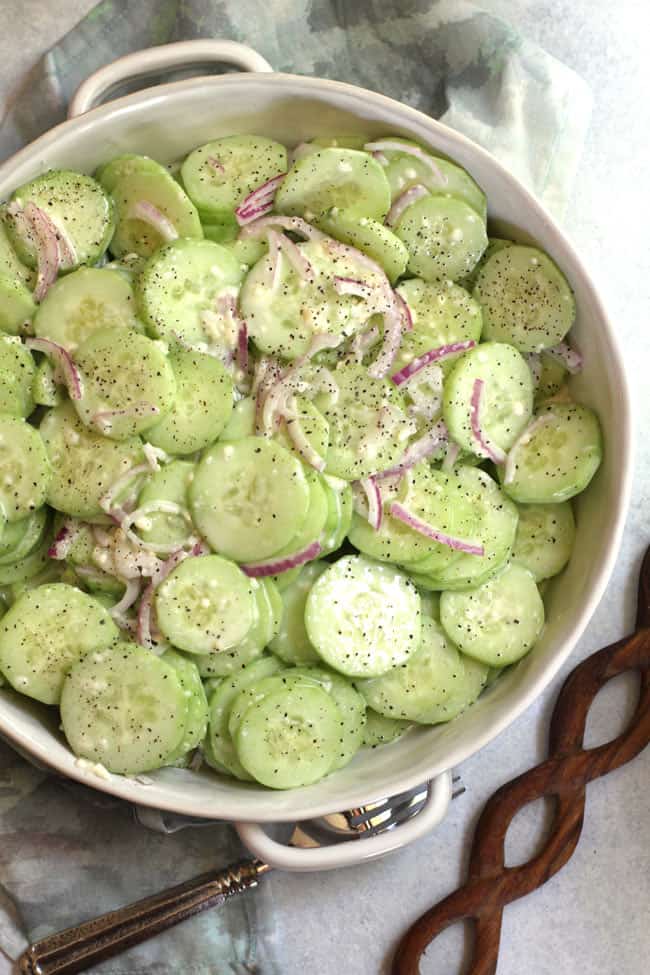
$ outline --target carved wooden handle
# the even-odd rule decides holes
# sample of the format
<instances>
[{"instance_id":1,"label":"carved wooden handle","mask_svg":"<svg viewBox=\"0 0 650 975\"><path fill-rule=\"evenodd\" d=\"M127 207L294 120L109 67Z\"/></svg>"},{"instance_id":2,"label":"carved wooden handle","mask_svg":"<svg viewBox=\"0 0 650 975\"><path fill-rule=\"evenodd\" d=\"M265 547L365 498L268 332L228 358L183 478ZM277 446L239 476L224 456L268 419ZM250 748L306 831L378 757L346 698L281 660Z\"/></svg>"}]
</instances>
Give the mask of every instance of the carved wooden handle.
<instances>
[{"instance_id":1,"label":"carved wooden handle","mask_svg":"<svg viewBox=\"0 0 650 975\"><path fill-rule=\"evenodd\" d=\"M486 803L476 829L466 884L430 909L411 927L399 945L392 968L392 975L418 975L420 958L431 941L450 925L466 918L474 921L473 955L466 975L496 975L504 905L537 889L565 865L576 849L583 824L586 784L632 760L650 741L650 548L641 569L636 633L590 656L569 675L559 695L551 720L548 760L501 787ZM626 671L640 672L640 691L636 710L626 730L611 742L589 749L582 748L589 709L600 689L611 679ZM513 867L505 867L505 839L510 823L520 808L544 796L555 799L554 820L544 849L527 863Z\"/></svg>"}]
</instances>

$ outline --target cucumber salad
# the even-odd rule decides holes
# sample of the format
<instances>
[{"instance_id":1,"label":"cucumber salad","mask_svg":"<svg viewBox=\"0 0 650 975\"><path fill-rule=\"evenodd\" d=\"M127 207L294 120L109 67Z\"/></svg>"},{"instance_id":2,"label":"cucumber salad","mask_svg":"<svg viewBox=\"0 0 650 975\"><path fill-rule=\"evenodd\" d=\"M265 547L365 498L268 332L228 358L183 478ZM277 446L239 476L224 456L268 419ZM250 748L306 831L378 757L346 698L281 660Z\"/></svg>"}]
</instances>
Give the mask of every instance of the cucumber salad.
<instances>
[{"instance_id":1,"label":"cucumber salad","mask_svg":"<svg viewBox=\"0 0 650 975\"><path fill-rule=\"evenodd\" d=\"M264 136L235 135L210 141L172 167L131 153L111 159L92 175L50 169L17 189L0 212L0 682L60 712L60 728L80 763L102 774L137 776L164 766L200 767L279 790L309 785L347 764L359 748L391 743L414 725L447 722L469 707L500 673L532 650L545 623L542 589L570 559L575 530L571 499L586 488L602 460L600 425L592 410L574 401L567 380L581 368L581 356L566 339L575 317L574 295L560 268L539 248L487 236L485 195L466 170L402 137L317 139L290 149Z\"/></svg>"}]
</instances>

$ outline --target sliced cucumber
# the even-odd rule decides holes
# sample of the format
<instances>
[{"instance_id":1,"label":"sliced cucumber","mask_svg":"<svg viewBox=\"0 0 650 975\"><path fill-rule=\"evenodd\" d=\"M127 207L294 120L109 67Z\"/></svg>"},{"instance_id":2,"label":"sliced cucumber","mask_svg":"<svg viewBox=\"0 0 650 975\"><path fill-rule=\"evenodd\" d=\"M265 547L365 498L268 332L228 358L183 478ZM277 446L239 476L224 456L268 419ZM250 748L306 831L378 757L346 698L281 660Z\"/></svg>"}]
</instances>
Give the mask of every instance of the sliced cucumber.
<instances>
[{"instance_id":1,"label":"sliced cucumber","mask_svg":"<svg viewBox=\"0 0 650 975\"><path fill-rule=\"evenodd\" d=\"M138 279L137 294L138 306L151 334L168 342L171 348L206 343L208 335L202 321L202 315L214 309L218 295L226 288L239 285L243 275L242 267L231 251L213 241L182 239L166 245L150 258Z\"/></svg>"},{"instance_id":2,"label":"sliced cucumber","mask_svg":"<svg viewBox=\"0 0 650 975\"><path fill-rule=\"evenodd\" d=\"M331 486L326 479L324 483L328 504L328 518L323 532L320 559L338 550L342 545L351 528L353 513L353 496L349 484L342 488Z\"/></svg>"},{"instance_id":3,"label":"sliced cucumber","mask_svg":"<svg viewBox=\"0 0 650 975\"><path fill-rule=\"evenodd\" d=\"M0 669L10 684L22 694L47 704L57 704L60 699L65 677L72 665L94 650L104 650L118 637L118 631L106 609L90 596L71 586L59 582L29 590L19 597L0 623Z\"/></svg>"},{"instance_id":4,"label":"sliced cucumber","mask_svg":"<svg viewBox=\"0 0 650 975\"><path fill-rule=\"evenodd\" d=\"M396 387L389 380L373 379L362 365L342 363L335 371L334 378L338 391L336 396L326 393L319 394L314 402L330 425L330 441L326 469L327 473L348 480L363 478L397 464L405 451L409 437L414 431L414 425L403 409L403 399Z\"/></svg>"},{"instance_id":5,"label":"sliced cucumber","mask_svg":"<svg viewBox=\"0 0 650 975\"><path fill-rule=\"evenodd\" d=\"M404 332L394 364L393 373L430 350L451 344L470 340L478 342L481 336L482 318L480 306L463 288L448 281L433 284L414 277L398 285L397 291L408 306L413 324L413 331ZM451 369L459 354L440 359L439 365L445 374ZM412 382L417 381L415 376L405 387L407 391Z\"/></svg>"},{"instance_id":6,"label":"sliced cucumber","mask_svg":"<svg viewBox=\"0 0 650 975\"><path fill-rule=\"evenodd\" d=\"M443 592L440 603L441 623L446 633L465 653L489 666L503 667L518 660L530 650L538 638L544 625L544 605L536 586L533 574L524 567L513 563L493 578L476 589L463 592Z\"/></svg>"},{"instance_id":7,"label":"sliced cucumber","mask_svg":"<svg viewBox=\"0 0 650 975\"><path fill-rule=\"evenodd\" d=\"M93 332L77 351L76 360L82 378L82 397L72 402L80 418L90 429L95 429L110 439L124 441L150 428L173 407L176 395L176 384L173 371L165 352L154 341L130 329L122 329L118 344L113 328L105 327Z\"/></svg>"},{"instance_id":8,"label":"sliced cucumber","mask_svg":"<svg viewBox=\"0 0 650 975\"><path fill-rule=\"evenodd\" d=\"M99 167L94 174L94 178L101 184L108 193L112 193L121 180L137 175L162 175L169 176L168 171L159 163L147 156L128 153L113 158Z\"/></svg>"},{"instance_id":9,"label":"sliced cucumber","mask_svg":"<svg viewBox=\"0 0 650 975\"><path fill-rule=\"evenodd\" d=\"M575 522L570 502L558 504L524 505L519 506L519 518L512 558L532 572L536 582L553 577L563 570L571 555L575 538Z\"/></svg>"},{"instance_id":10,"label":"sliced cucumber","mask_svg":"<svg viewBox=\"0 0 650 975\"><path fill-rule=\"evenodd\" d=\"M64 402L65 396L62 385L57 383L55 370L51 362L47 358L43 358L35 371L32 387L32 397L35 404L52 407Z\"/></svg>"},{"instance_id":11,"label":"sliced cucumber","mask_svg":"<svg viewBox=\"0 0 650 975\"><path fill-rule=\"evenodd\" d=\"M325 667L302 666L285 672L313 680L330 695L340 711L341 719L337 755L331 767L331 772L348 764L364 742L364 735L366 723L366 709L365 700L345 677Z\"/></svg>"},{"instance_id":12,"label":"sliced cucumber","mask_svg":"<svg viewBox=\"0 0 650 975\"><path fill-rule=\"evenodd\" d=\"M154 208L170 225L169 233L181 238L203 238L203 232L196 208L181 186L167 172L163 171L134 172L118 179L110 192L115 203L117 222L115 232L110 243L111 253L117 257L134 253L148 258L170 238L163 234L154 222L145 221L136 206L144 202Z\"/></svg>"},{"instance_id":13,"label":"sliced cucumber","mask_svg":"<svg viewBox=\"0 0 650 975\"><path fill-rule=\"evenodd\" d=\"M359 330L373 313L380 310L383 297L380 289L383 275L361 264L354 250L332 241L314 240L298 245L300 253L309 263L312 272L309 281L299 274L281 251L276 259L267 254L252 268L243 285L240 297L241 312L247 322L250 336L258 349L267 354L289 359L294 359L306 353L315 335L328 334L344 338ZM369 298L338 294L335 288L335 278L354 278L369 285Z\"/></svg>"},{"instance_id":14,"label":"sliced cucumber","mask_svg":"<svg viewBox=\"0 0 650 975\"><path fill-rule=\"evenodd\" d=\"M262 655L265 648L271 641L279 628L282 610L281 597L272 579L252 579L250 583L255 597L256 617L254 624L242 641L229 650L197 657L197 665L203 677L222 677L234 674Z\"/></svg>"},{"instance_id":15,"label":"sliced cucumber","mask_svg":"<svg viewBox=\"0 0 650 975\"><path fill-rule=\"evenodd\" d=\"M48 509L44 506L23 519L4 525L4 529L0 535L0 565L9 565L20 561L28 556L36 547L41 542L48 523Z\"/></svg>"},{"instance_id":16,"label":"sliced cucumber","mask_svg":"<svg viewBox=\"0 0 650 975\"><path fill-rule=\"evenodd\" d=\"M226 241L215 240L219 243L222 243L225 248L231 252L242 268L242 270L247 271L262 258L268 249L268 243L263 240L256 240L250 237L249 239ZM210 236L206 227L204 227L204 232L207 239L217 239Z\"/></svg>"},{"instance_id":17,"label":"sliced cucumber","mask_svg":"<svg viewBox=\"0 0 650 975\"><path fill-rule=\"evenodd\" d=\"M424 161L410 154L393 150L385 150L384 154L389 164L384 168L391 190L391 198L395 200L408 189L417 184L425 186L430 193L452 197L462 200L475 210L485 222L487 214L487 201L484 193L468 172L456 164L432 153L428 154L442 174L444 182L436 178L430 166ZM391 141L404 143L413 146L418 144L409 140L391 137Z\"/></svg>"},{"instance_id":18,"label":"sliced cucumber","mask_svg":"<svg viewBox=\"0 0 650 975\"><path fill-rule=\"evenodd\" d=\"M327 496L322 479L313 469L309 468L304 471L309 485L310 494L307 513L300 528L287 544L273 555L278 558L289 557L321 539L326 525L328 514L328 505Z\"/></svg>"},{"instance_id":19,"label":"sliced cucumber","mask_svg":"<svg viewBox=\"0 0 650 975\"><path fill-rule=\"evenodd\" d=\"M359 556L345 556L329 567L314 584L307 598L305 620L308 637L320 656L337 671L352 677L375 676L383 673L405 661L417 648L420 637L420 600L417 591L404 574L393 568Z\"/></svg>"},{"instance_id":20,"label":"sliced cucumber","mask_svg":"<svg viewBox=\"0 0 650 975\"><path fill-rule=\"evenodd\" d=\"M495 342L486 342L465 353L450 373L445 384L443 408L445 422L454 441L469 451L484 457L485 451L475 436L472 424L472 416L475 411L474 388L476 380L483 380L483 389L478 420L484 437L497 447L505 451L509 449L527 425L532 414L534 388L531 374L525 359L513 346Z\"/></svg>"},{"instance_id":21,"label":"sliced cucumber","mask_svg":"<svg viewBox=\"0 0 650 975\"><path fill-rule=\"evenodd\" d=\"M176 504L187 510L187 499L188 489L194 475L195 465L189 461L176 460L150 475L140 492L138 503L139 507L161 501ZM152 510L134 524L140 537L148 544L158 544L163 546L163 551L169 551L165 546L177 544L180 549L188 537L188 523L184 515L162 510L158 511Z\"/></svg>"},{"instance_id":22,"label":"sliced cucumber","mask_svg":"<svg viewBox=\"0 0 650 975\"><path fill-rule=\"evenodd\" d=\"M422 627L422 639L419 649L402 665L375 679L354 682L371 709L386 717L426 724L435 724L451 720L477 699L483 688L487 675L487 667L459 653L456 647L447 638L439 623L424 617Z\"/></svg>"},{"instance_id":23,"label":"sliced cucumber","mask_svg":"<svg viewBox=\"0 0 650 975\"><path fill-rule=\"evenodd\" d=\"M43 210L69 244L70 258L60 263L63 269L70 270L81 265L97 263L106 250L114 230L114 210L110 199L99 184L88 175L68 170L51 170L15 190L11 200L23 209L29 202ZM33 238L20 234L19 225L12 217L7 216L7 226L18 255L30 267L36 267L36 250Z\"/></svg>"},{"instance_id":24,"label":"sliced cucumber","mask_svg":"<svg viewBox=\"0 0 650 975\"><path fill-rule=\"evenodd\" d=\"M215 140L196 149L187 156L181 167L181 177L186 190L204 219L223 223L233 216L233 211L253 191L272 178L287 171L287 152L283 145L265 137L254 135L234 135Z\"/></svg>"},{"instance_id":25,"label":"sliced cucumber","mask_svg":"<svg viewBox=\"0 0 650 975\"><path fill-rule=\"evenodd\" d=\"M50 466L44 444L38 430L26 423L24 419L0 413L0 513L10 522L22 519L42 506L45 501L51 476Z\"/></svg>"},{"instance_id":26,"label":"sliced cucumber","mask_svg":"<svg viewBox=\"0 0 650 975\"><path fill-rule=\"evenodd\" d=\"M488 240L488 244L480 260L471 273L462 279L459 283L470 292L473 292L480 270L493 254L507 247L512 246L515 242L510 240L490 237Z\"/></svg>"},{"instance_id":27,"label":"sliced cucumber","mask_svg":"<svg viewBox=\"0 0 650 975\"><path fill-rule=\"evenodd\" d=\"M199 654L227 651L244 639L255 622L256 604L250 581L235 564L216 555L208 555L187 559L175 568L158 587L155 598L156 612L159 628L174 646L186 651Z\"/></svg>"},{"instance_id":28,"label":"sliced cucumber","mask_svg":"<svg viewBox=\"0 0 650 975\"><path fill-rule=\"evenodd\" d=\"M4 210L0 214L0 273L12 281L18 281L31 291L34 285L35 275L34 271L21 262L9 238L5 223L8 218Z\"/></svg>"},{"instance_id":29,"label":"sliced cucumber","mask_svg":"<svg viewBox=\"0 0 650 975\"><path fill-rule=\"evenodd\" d=\"M0 336L0 413L25 418L30 415L34 408L34 401L32 392L36 370L33 358L28 349L18 340L10 337Z\"/></svg>"},{"instance_id":30,"label":"sliced cucumber","mask_svg":"<svg viewBox=\"0 0 650 975\"><path fill-rule=\"evenodd\" d=\"M65 680L61 702L61 716L64 733L75 754L96 763L100 763L111 772L131 775L149 771L162 766L183 740L187 721L188 704L181 680L176 669L144 648L134 644L119 643L110 648L92 652L73 667Z\"/></svg>"},{"instance_id":31,"label":"sliced cucumber","mask_svg":"<svg viewBox=\"0 0 650 975\"><path fill-rule=\"evenodd\" d=\"M28 555L17 561L5 564L0 564L0 586L9 585L18 589L30 580L34 579L53 566L48 556L48 550L51 544L51 534L47 531L38 547Z\"/></svg>"},{"instance_id":32,"label":"sliced cucumber","mask_svg":"<svg viewBox=\"0 0 650 975\"><path fill-rule=\"evenodd\" d=\"M235 777L245 780L250 780L251 776L238 760L233 743L228 731L229 716L234 701L240 691L256 682L277 672L282 669L282 664L274 657L268 656L254 661L233 676L224 678L211 696L209 702L209 727L207 739L210 757Z\"/></svg>"},{"instance_id":33,"label":"sliced cucumber","mask_svg":"<svg viewBox=\"0 0 650 975\"><path fill-rule=\"evenodd\" d=\"M310 493L305 472L299 460L279 445L257 437L250 437L231 443L217 444L203 456L190 489L190 504L197 528L215 550L238 561L260 560L269 557L288 544L300 529L307 515Z\"/></svg>"},{"instance_id":34,"label":"sliced cucumber","mask_svg":"<svg viewBox=\"0 0 650 975\"><path fill-rule=\"evenodd\" d=\"M0 329L7 333L18 334L23 326L31 320L36 310L36 305L29 290L20 280L11 278L0 270Z\"/></svg>"},{"instance_id":35,"label":"sliced cucumber","mask_svg":"<svg viewBox=\"0 0 650 975\"><path fill-rule=\"evenodd\" d=\"M269 787L279 789L295 788L316 782L329 772L337 758L339 747L341 716L339 709L327 692L321 687L295 684L267 696L249 707L241 723L235 744L238 757L242 765L256 780Z\"/></svg>"},{"instance_id":36,"label":"sliced cucumber","mask_svg":"<svg viewBox=\"0 0 650 975\"><path fill-rule=\"evenodd\" d=\"M374 260L384 269L389 280L393 283L404 274L409 258L408 251L404 243L386 225L368 217L360 217L352 212L334 207L317 220L318 227L326 233L338 240L361 251Z\"/></svg>"},{"instance_id":37,"label":"sliced cucumber","mask_svg":"<svg viewBox=\"0 0 650 975\"><path fill-rule=\"evenodd\" d=\"M387 717L378 713L371 708L367 708L363 742L364 746L373 748L400 739L413 724L406 720Z\"/></svg>"},{"instance_id":38,"label":"sliced cucumber","mask_svg":"<svg viewBox=\"0 0 650 975\"><path fill-rule=\"evenodd\" d=\"M161 656L162 661L172 666L176 672L187 700L187 714L184 734L180 743L172 753L167 756L166 765L182 764L188 753L199 746L204 739L207 731L208 717L208 705L205 691L196 664L185 656L170 649Z\"/></svg>"},{"instance_id":39,"label":"sliced cucumber","mask_svg":"<svg viewBox=\"0 0 650 975\"><path fill-rule=\"evenodd\" d=\"M166 416L147 431L147 441L173 455L184 455L194 453L213 443L223 431L231 414L233 405L233 385L231 377L219 360L212 356L190 351L179 351L170 356L169 360L176 382L176 393L173 407Z\"/></svg>"},{"instance_id":40,"label":"sliced cucumber","mask_svg":"<svg viewBox=\"0 0 650 975\"><path fill-rule=\"evenodd\" d=\"M282 593L283 609L281 624L278 632L270 642L269 649L286 663L299 665L320 662L320 658L309 638L305 623L305 611L307 598L315 581L323 574L327 567L323 562L315 562L302 567L298 576Z\"/></svg>"},{"instance_id":41,"label":"sliced cucumber","mask_svg":"<svg viewBox=\"0 0 650 975\"><path fill-rule=\"evenodd\" d=\"M135 315L135 302L131 285L125 276L116 270L92 268L82 268L56 281L49 290L39 307L34 319L34 331L36 335L55 342L74 354L81 343L97 330L102 328L143 330Z\"/></svg>"},{"instance_id":42,"label":"sliced cucumber","mask_svg":"<svg viewBox=\"0 0 650 975\"><path fill-rule=\"evenodd\" d=\"M294 163L275 196L275 206L278 212L303 217L308 220L321 216L333 207L344 209L352 216L372 218L382 222L390 206L390 189L382 167L370 154L356 150L341 148L326 148Z\"/></svg>"},{"instance_id":43,"label":"sliced cucumber","mask_svg":"<svg viewBox=\"0 0 650 975\"><path fill-rule=\"evenodd\" d=\"M568 377L567 371L560 362L547 355L540 354L541 374L535 392L536 403L540 403L550 397L555 396L563 387Z\"/></svg>"},{"instance_id":44,"label":"sliced cucumber","mask_svg":"<svg viewBox=\"0 0 650 975\"><path fill-rule=\"evenodd\" d=\"M428 195L422 198L406 208L395 229L396 234L405 243L410 255L408 268L411 273L431 282L450 280L454 281L469 274L476 265L487 245L487 237L484 221L470 206L461 200L449 197Z\"/></svg>"},{"instance_id":45,"label":"sliced cucumber","mask_svg":"<svg viewBox=\"0 0 650 975\"><path fill-rule=\"evenodd\" d=\"M59 511L85 519L92 519L104 514L99 501L120 476L138 463L142 456L142 445L140 439L135 437L123 442L113 441L87 428L79 419L71 403L66 402L49 411L42 420L40 430L52 471L47 490L47 501Z\"/></svg>"},{"instance_id":46,"label":"sliced cucumber","mask_svg":"<svg viewBox=\"0 0 650 975\"><path fill-rule=\"evenodd\" d=\"M575 316L575 300L569 284L560 270L546 254L536 248L519 245L515 245L495 251L482 267L477 278L474 295L483 308L484 334L486 338L513 344L522 352L537 352L556 345L561 341L572 326Z\"/></svg>"}]
</instances>

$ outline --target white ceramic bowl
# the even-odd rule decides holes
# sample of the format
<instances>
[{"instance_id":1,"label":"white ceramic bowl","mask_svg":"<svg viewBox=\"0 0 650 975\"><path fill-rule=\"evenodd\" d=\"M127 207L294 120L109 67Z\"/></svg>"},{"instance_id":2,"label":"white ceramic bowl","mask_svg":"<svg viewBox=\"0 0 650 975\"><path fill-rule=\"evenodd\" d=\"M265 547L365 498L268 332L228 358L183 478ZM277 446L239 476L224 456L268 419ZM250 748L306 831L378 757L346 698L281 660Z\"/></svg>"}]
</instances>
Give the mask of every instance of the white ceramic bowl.
<instances>
[{"instance_id":1,"label":"white ceramic bowl","mask_svg":"<svg viewBox=\"0 0 650 975\"><path fill-rule=\"evenodd\" d=\"M316 135L365 132L374 137L392 132L411 137L458 162L469 170L486 192L491 222L509 227L520 239L536 241L563 268L576 294L578 314L573 336L586 357L584 372L572 381L576 396L598 412L604 431L604 462L590 487L577 501L577 539L571 563L548 594L548 623L533 652L451 724L419 729L380 751L363 751L349 766L315 785L283 793L207 774L167 768L152 775L154 785L144 786L116 775L102 781L79 768L57 729L53 714L6 690L0 691L0 732L29 754L68 776L140 804L197 816L251 822L288 821L355 806L435 778L472 755L520 715L543 690L571 652L602 595L615 560L627 508L631 471L631 426L628 390L615 335L593 283L567 238L537 201L488 153L459 134L419 112L380 95L338 82L280 74L250 73L203 77L152 88L124 97L57 126L0 167L0 200L16 187L49 167L71 167L89 172L112 156L127 151L148 154L162 161L172 161L207 140L231 133L262 133L291 145ZM148 70L165 60L163 48L113 64L82 87L73 107L81 111L97 93L123 76ZM439 818L448 794L447 779L438 783ZM220 60L237 60L236 54L220 51ZM266 67L260 58L244 66Z\"/></svg>"}]
</instances>

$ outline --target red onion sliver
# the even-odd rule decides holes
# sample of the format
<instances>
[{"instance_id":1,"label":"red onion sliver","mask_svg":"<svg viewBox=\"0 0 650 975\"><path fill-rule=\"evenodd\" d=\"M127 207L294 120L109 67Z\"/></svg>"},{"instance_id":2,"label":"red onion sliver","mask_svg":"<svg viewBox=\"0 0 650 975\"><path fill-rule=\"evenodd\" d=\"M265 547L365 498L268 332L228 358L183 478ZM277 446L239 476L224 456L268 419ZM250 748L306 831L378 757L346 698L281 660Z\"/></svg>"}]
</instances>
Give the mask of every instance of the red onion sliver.
<instances>
[{"instance_id":1,"label":"red onion sliver","mask_svg":"<svg viewBox=\"0 0 650 975\"><path fill-rule=\"evenodd\" d=\"M400 292L394 291L395 298L404 320L403 330L409 332L413 330L413 320L411 311L407 303L399 293Z\"/></svg>"},{"instance_id":2,"label":"red onion sliver","mask_svg":"<svg viewBox=\"0 0 650 975\"><path fill-rule=\"evenodd\" d=\"M478 447L479 456L485 456L497 464L503 463L506 458L505 452L499 447L491 442L482 429L481 418L481 407L485 384L482 379L475 379L470 404L470 422L472 434Z\"/></svg>"},{"instance_id":3,"label":"red onion sliver","mask_svg":"<svg viewBox=\"0 0 650 975\"><path fill-rule=\"evenodd\" d=\"M289 437L295 450L307 464L320 473L325 469L326 461L313 447L305 434L297 409L295 397L288 402L288 411L284 417Z\"/></svg>"},{"instance_id":4,"label":"red onion sliver","mask_svg":"<svg viewBox=\"0 0 650 975\"><path fill-rule=\"evenodd\" d=\"M140 593L141 584L138 578L127 580L125 591L119 602L110 608L109 612L112 618L119 621L123 615L136 601Z\"/></svg>"},{"instance_id":5,"label":"red onion sliver","mask_svg":"<svg viewBox=\"0 0 650 975\"><path fill-rule=\"evenodd\" d=\"M103 511L111 515L116 508L115 499L134 479L142 475L150 473L150 469L149 464L140 464L131 468L117 479L99 500L99 504Z\"/></svg>"},{"instance_id":6,"label":"red onion sliver","mask_svg":"<svg viewBox=\"0 0 650 975\"><path fill-rule=\"evenodd\" d=\"M25 345L29 348L43 353L53 360L58 372L67 388L70 398L74 400L81 400L83 392L81 376L71 356L65 348L47 339L30 337L25 340Z\"/></svg>"},{"instance_id":7,"label":"red onion sliver","mask_svg":"<svg viewBox=\"0 0 650 975\"><path fill-rule=\"evenodd\" d=\"M397 476L424 460L437 450L442 445L448 441L448 432L445 423L441 420L430 430L409 446L399 464L378 473L373 476L378 479L382 479Z\"/></svg>"},{"instance_id":8,"label":"red onion sliver","mask_svg":"<svg viewBox=\"0 0 650 975\"><path fill-rule=\"evenodd\" d=\"M255 563L241 564L240 568L247 576L256 578L279 574L302 565L307 562L316 558L321 552L321 542L315 541L305 548L288 556Z\"/></svg>"},{"instance_id":9,"label":"red onion sliver","mask_svg":"<svg viewBox=\"0 0 650 975\"><path fill-rule=\"evenodd\" d=\"M583 364L583 358L580 352L576 349L572 348L564 341L551 348L543 349L543 354L548 355L557 361L561 363L570 374L577 374L582 370Z\"/></svg>"},{"instance_id":10,"label":"red onion sliver","mask_svg":"<svg viewBox=\"0 0 650 975\"><path fill-rule=\"evenodd\" d=\"M132 219L138 219L148 224L167 242L178 239L179 235L177 230L172 221L150 202L146 200L139 200L132 205L129 215Z\"/></svg>"},{"instance_id":11,"label":"red onion sliver","mask_svg":"<svg viewBox=\"0 0 650 975\"><path fill-rule=\"evenodd\" d=\"M367 501L367 519L372 528L376 531L380 530L383 518L383 499L377 483L373 477L369 477L356 482L360 486L364 493Z\"/></svg>"},{"instance_id":12,"label":"red onion sliver","mask_svg":"<svg viewBox=\"0 0 650 975\"><path fill-rule=\"evenodd\" d=\"M33 229L33 238L35 246L37 259L37 280L33 295L35 301L40 302L56 279L61 264L59 245L56 231L52 222L43 211L30 201L25 207L24 211L25 217Z\"/></svg>"},{"instance_id":13,"label":"red onion sliver","mask_svg":"<svg viewBox=\"0 0 650 975\"><path fill-rule=\"evenodd\" d=\"M62 560L66 559L74 542L80 531L81 525L73 523L71 519L66 519L61 528L54 538L52 544L48 550L48 556L54 560Z\"/></svg>"},{"instance_id":14,"label":"red onion sliver","mask_svg":"<svg viewBox=\"0 0 650 975\"><path fill-rule=\"evenodd\" d=\"M257 206L252 206L245 211L236 212L236 219L239 226L243 227L265 216L271 212L273 208L273 201L269 200L265 202L261 201Z\"/></svg>"},{"instance_id":15,"label":"red onion sliver","mask_svg":"<svg viewBox=\"0 0 650 975\"><path fill-rule=\"evenodd\" d=\"M249 222L258 215L261 208L271 209L276 190L285 178L286 173L281 173L266 181L250 193L235 210L235 214L240 227Z\"/></svg>"},{"instance_id":16,"label":"red onion sliver","mask_svg":"<svg viewBox=\"0 0 650 975\"><path fill-rule=\"evenodd\" d=\"M269 228L278 228L291 231L301 235L308 239L327 239L327 236L300 217L276 215L260 218L242 228L237 239L258 238L264 237L268 232Z\"/></svg>"},{"instance_id":17,"label":"red onion sliver","mask_svg":"<svg viewBox=\"0 0 650 975\"><path fill-rule=\"evenodd\" d=\"M376 358L368 370L370 376L377 379L385 377L392 365L401 343L404 320L396 301L393 300L392 305L384 314L384 338L382 346Z\"/></svg>"},{"instance_id":18,"label":"red onion sliver","mask_svg":"<svg viewBox=\"0 0 650 975\"><path fill-rule=\"evenodd\" d=\"M308 282L312 283L314 279L314 271L312 265L292 240L284 235L279 235L278 245L299 277Z\"/></svg>"},{"instance_id":19,"label":"red onion sliver","mask_svg":"<svg viewBox=\"0 0 650 975\"><path fill-rule=\"evenodd\" d=\"M460 449L459 445L452 441L448 441L446 448L445 456L441 464L441 470L448 471L452 470L457 460L460 453Z\"/></svg>"},{"instance_id":20,"label":"red onion sliver","mask_svg":"<svg viewBox=\"0 0 650 975\"><path fill-rule=\"evenodd\" d=\"M181 542L165 543L145 542L132 530L131 526L140 519L152 513L163 513L175 515L184 518L191 526L191 517L189 511L182 506L174 502L159 500L155 500L146 503L130 513L126 514L121 518L120 527L128 539L143 550L163 553L174 552L187 546L194 545L197 540L195 535L190 534Z\"/></svg>"},{"instance_id":21,"label":"red onion sliver","mask_svg":"<svg viewBox=\"0 0 650 975\"><path fill-rule=\"evenodd\" d=\"M372 157L383 166L387 166L389 164L389 160L387 158L382 152L376 150L371 152Z\"/></svg>"},{"instance_id":22,"label":"red onion sliver","mask_svg":"<svg viewBox=\"0 0 650 975\"><path fill-rule=\"evenodd\" d=\"M225 168L221 162L217 158L213 156L208 156L206 161L210 166L218 172L225 174Z\"/></svg>"},{"instance_id":23,"label":"red onion sliver","mask_svg":"<svg viewBox=\"0 0 650 975\"><path fill-rule=\"evenodd\" d=\"M484 556L484 546L476 545L448 535L438 530L412 513L399 502L392 502L389 509L391 515L415 531L431 539L456 551L479 556Z\"/></svg>"},{"instance_id":24,"label":"red onion sliver","mask_svg":"<svg viewBox=\"0 0 650 975\"><path fill-rule=\"evenodd\" d=\"M476 342L473 339L441 346L430 350L421 356L414 359L406 366L390 377L395 385L399 386L409 381L415 374L428 365L460 352L468 351L476 346Z\"/></svg>"},{"instance_id":25,"label":"red onion sliver","mask_svg":"<svg viewBox=\"0 0 650 975\"><path fill-rule=\"evenodd\" d=\"M372 297L374 289L368 284L356 279L345 277L335 276L333 279L333 287L339 296L351 295L365 299Z\"/></svg>"},{"instance_id":26,"label":"red onion sliver","mask_svg":"<svg viewBox=\"0 0 650 975\"><path fill-rule=\"evenodd\" d=\"M554 417L550 414L544 414L532 420L519 436L511 448L507 456L504 471L503 483L508 484L513 481L516 470L516 455L520 447L525 446L532 438L539 428L553 421Z\"/></svg>"},{"instance_id":27,"label":"red onion sliver","mask_svg":"<svg viewBox=\"0 0 650 975\"><path fill-rule=\"evenodd\" d=\"M431 156L419 147L411 145L395 140L380 140L368 143L364 147L365 151L374 152L394 151L413 156L426 165L435 179L438 186L446 186L448 182L447 178Z\"/></svg>"},{"instance_id":28,"label":"red onion sliver","mask_svg":"<svg viewBox=\"0 0 650 975\"><path fill-rule=\"evenodd\" d=\"M377 342L380 336L377 326L375 326L364 332L358 332L354 337L350 346L350 351L358 363L360 363L368 350Z\"/></svg>"},{"instance_id":29,"label":"red onion sliver","mask_svg":"<svg viewBox=\"0 0 650 975\"><path fill-rule=\"evenodd\" d=\"M390 227L394 227L399 221L404 211L418 200L425 196L429 196L429 190L421 184L415 184L400 195L392 205L385 219L385 224Z\"/></svg>"}]
</instances>

